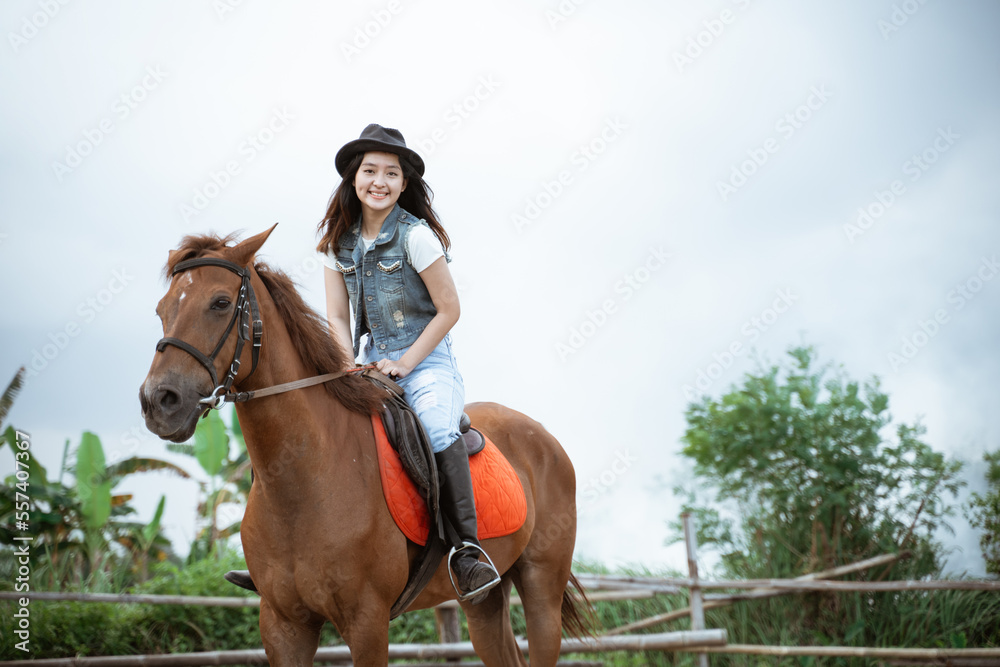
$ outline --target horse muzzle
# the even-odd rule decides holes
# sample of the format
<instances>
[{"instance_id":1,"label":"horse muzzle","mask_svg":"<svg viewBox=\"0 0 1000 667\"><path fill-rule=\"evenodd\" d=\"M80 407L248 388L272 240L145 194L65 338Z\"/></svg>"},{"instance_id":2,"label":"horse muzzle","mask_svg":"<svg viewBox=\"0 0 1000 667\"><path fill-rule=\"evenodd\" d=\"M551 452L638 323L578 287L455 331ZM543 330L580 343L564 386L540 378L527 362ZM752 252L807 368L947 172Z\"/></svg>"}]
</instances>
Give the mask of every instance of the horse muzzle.
<instances>
[{"instance_id":1,"label":"horse muzzle","mask_svg":"<svg viewBox=\"0 0 1000 667\"><path fill-rule=\"evenodd\" d=\"M148 430L163 439L175 442L184 442L193 435L199 418L207 409L206 405L200 402L202 395L192 388L184 387L182 383L168 381L152 382L148 379L140 386L139 397L142 414Z\"/></svg>"}]
</instances>

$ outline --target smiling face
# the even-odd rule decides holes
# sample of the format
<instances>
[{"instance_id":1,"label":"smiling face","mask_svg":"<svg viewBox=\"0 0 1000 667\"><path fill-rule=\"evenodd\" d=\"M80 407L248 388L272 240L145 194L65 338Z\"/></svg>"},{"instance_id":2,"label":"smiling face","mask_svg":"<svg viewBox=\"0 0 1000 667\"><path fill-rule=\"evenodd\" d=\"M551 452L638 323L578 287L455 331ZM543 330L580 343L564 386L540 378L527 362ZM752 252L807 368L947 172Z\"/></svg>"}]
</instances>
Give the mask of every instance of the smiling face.
<instances>
[{"instance_id":1,"label":"smiling face","mask_svg":"<svg viewBox=\"0 0 1000 667\"><path fill-rule=\"evenodd\" d=\"M398 156L392 153L380 152L366 152L352 184L360 201L366 218L370 216L385 216L393 209L400 195L406 188L407 180L404 176Z\"/></svg>"}]
</instances>

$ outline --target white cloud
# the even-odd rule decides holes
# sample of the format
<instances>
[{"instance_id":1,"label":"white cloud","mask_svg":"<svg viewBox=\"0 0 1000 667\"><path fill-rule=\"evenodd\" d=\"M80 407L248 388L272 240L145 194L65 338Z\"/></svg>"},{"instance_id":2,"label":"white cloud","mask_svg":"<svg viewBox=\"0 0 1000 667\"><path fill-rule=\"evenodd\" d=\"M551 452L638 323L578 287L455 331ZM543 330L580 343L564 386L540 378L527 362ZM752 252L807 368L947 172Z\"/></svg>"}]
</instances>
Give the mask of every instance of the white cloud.
<instances>
[{"instance_id":1,"label":"white cloud","mask_svg":"<svg viewBox=\"0 0 1000 667\"><path fill-rule=\"evenodd\" d=\"M562 440L581 470L598 469L623 421L645 471L663 472L676 466L685 404L681 389L787 286L802 297L756 344L773 358L804 336L857 377L883 374L900 419L925 413L933 446L963 457L970 432L986 447L998 438L987 411L996 401L997 288L993 283L896 377L884 357L918 318L928 316L983 253L1000 250L996 224L997 91L984 64L996 61L994 4L929 5L886 41L877 30L881 9L861 3L819 7L731 2L675 8L634 1L621 4L586 2L553 30L545 16L557 3L523 2L500 6L399 0L400 9L350 61L340 48L388 2L240 4L220 19L209 2L165 6L68 4L27 44L0 59L5 102L0 112L0 278L6 289L0 372L11 374L62 329L122 265L136 278L24 391L10 418L24 428L45 428L36 455L57 466L63 439L89 429L110 438L136 421L138 388L160 333L153 309L163 290L159 273L167 252L187 232L257 230L282 222L263 251L272 264L291 271L313 253L315 225L336 182L332 155L371 121L399 127L413 144L440 126L448 135L427 157L427 176L455 242L455 272L467 286L455 341L472 400L500 400L544 422ZM636 546L665 564L683 567L661 544L674 502L630 484L580 523L580 549L607 559L636 560ZM963 133L962 140L853 245L841 229L944 125ZM554 349L648 252L661 244L675 257L564 363ZM776 130L775 123L825 83L831 99L725 203L715 184ZM51 166L113 110L115 100L141 82L149 66L167 75L60 184ZM726 7L737 16L688 68L679 73L672 55ZM519 235L510 218L565 168L574 181ZM230 160L240 160L241 170L195 219L186 223L178 210ZM243 141L266 125L275 108L288 108L296 119L250 161L239 151ZM615 116L628 128L583 170L571 158ZM456 124L444 115L475 91L484 76L500 83ZM0 24L14 31L38 6L28 1L4 4ZM322 312L321 273L302 272L303 290ZM745 356L711 387L716 394L738 378L749 362ZM168 502L168 522L178 526L191 520Z\"/></svg>"}]
</instances>

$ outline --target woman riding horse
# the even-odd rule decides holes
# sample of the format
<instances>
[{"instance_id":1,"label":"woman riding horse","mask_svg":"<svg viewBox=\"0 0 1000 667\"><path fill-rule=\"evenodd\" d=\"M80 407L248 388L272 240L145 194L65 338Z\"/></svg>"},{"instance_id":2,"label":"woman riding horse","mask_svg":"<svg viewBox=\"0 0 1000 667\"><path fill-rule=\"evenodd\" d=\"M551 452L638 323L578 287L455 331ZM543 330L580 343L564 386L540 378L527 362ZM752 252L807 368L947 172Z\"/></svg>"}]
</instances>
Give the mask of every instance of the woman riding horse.
<instances>
[{"instance_id":1,"label":"woman riding horse","mask_svg":"<svg viewBox=\"0 0 1000 667\"><path fill-rule=\"evenodd\" d=\"M449 270L448 237L432 207L430 189L423 180L424 164L419 155L407 147L400 131L370 123L358 138L341 147L334 162L342 179L319 226L322 237L317 249L326 254L325 283L328 319L332 333L346 350L351 348L350 314L354 312L353 351L357 358L362 336L368 335L362 360L395 379L426 430L437 463L441 488L441 508L457 535L450 560L464 598L481 603L487 591L501 581L493 566L478 561L482 549L477 538L477 518L467 451L458 426L464 409L464 385L452 349L451 330L459 318L460 306L457 291Z\"/></svg>"},{"instance_id":2,"label":"woman riding horse","mask_svg":"<svg viewBox=\"0 0 1000 667\"><path fill-rule=\"evenodd\" d=\"M332 622L350 648L354 665L380 667L387 665L389 621L422 551L395 522L382 492L373 414L380 411L385 394L367 379L345 371L354 361L331 337L329 322L307 306L288 276L254 259L273 228L234 245L232 237L188 236L169 255L165 272L171 284L155 309L164 329L139 396L147 428L162 438L175 442L188 441L205 411L233 400L255 476L239 531L248 568L260 595L260 636L272 666L312 665L323 623ZM502 579L478 606L462 600L472 644L488 667L525 666L509 615L512 585L520 591L532 667L556 665L563 629L578 636L587 632L578 597L569 588L576 528L575 471L563 447L538 421L496 403L475 403L464 407L474 425L486 435L513 468L527 507L523 522L510 533L488 537L481 542ZM447 565L442 564L407 610L426 609L456 597Z\"/></svg>"}]
</instances>

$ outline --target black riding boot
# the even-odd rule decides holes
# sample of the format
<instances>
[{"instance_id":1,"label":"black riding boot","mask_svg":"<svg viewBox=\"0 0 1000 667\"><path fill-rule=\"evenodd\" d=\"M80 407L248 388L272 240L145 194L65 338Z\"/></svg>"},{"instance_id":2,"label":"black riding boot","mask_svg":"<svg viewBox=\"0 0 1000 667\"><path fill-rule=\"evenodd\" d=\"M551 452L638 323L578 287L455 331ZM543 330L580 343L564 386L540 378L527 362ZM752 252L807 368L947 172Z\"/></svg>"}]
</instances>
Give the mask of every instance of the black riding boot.
<instances>
[{"instance_id":1,"label":"black riding boot","mask_svg":"<svg viewBox=\"0 0 1000 667\"><path fill-rule=\"evenodd\" d=\"M462 543L450 552L449 563L457 578L457 585L461 592L460 599L470 599L474 605L485 600L488 591L500 582L500 577L492 565L479 561L479 555L483 552L477 538L477 519L467 449L460 438L444 450L435 454L441 485L440 504L441 510L456 531Z\"/></svg>"}]
</instances>

